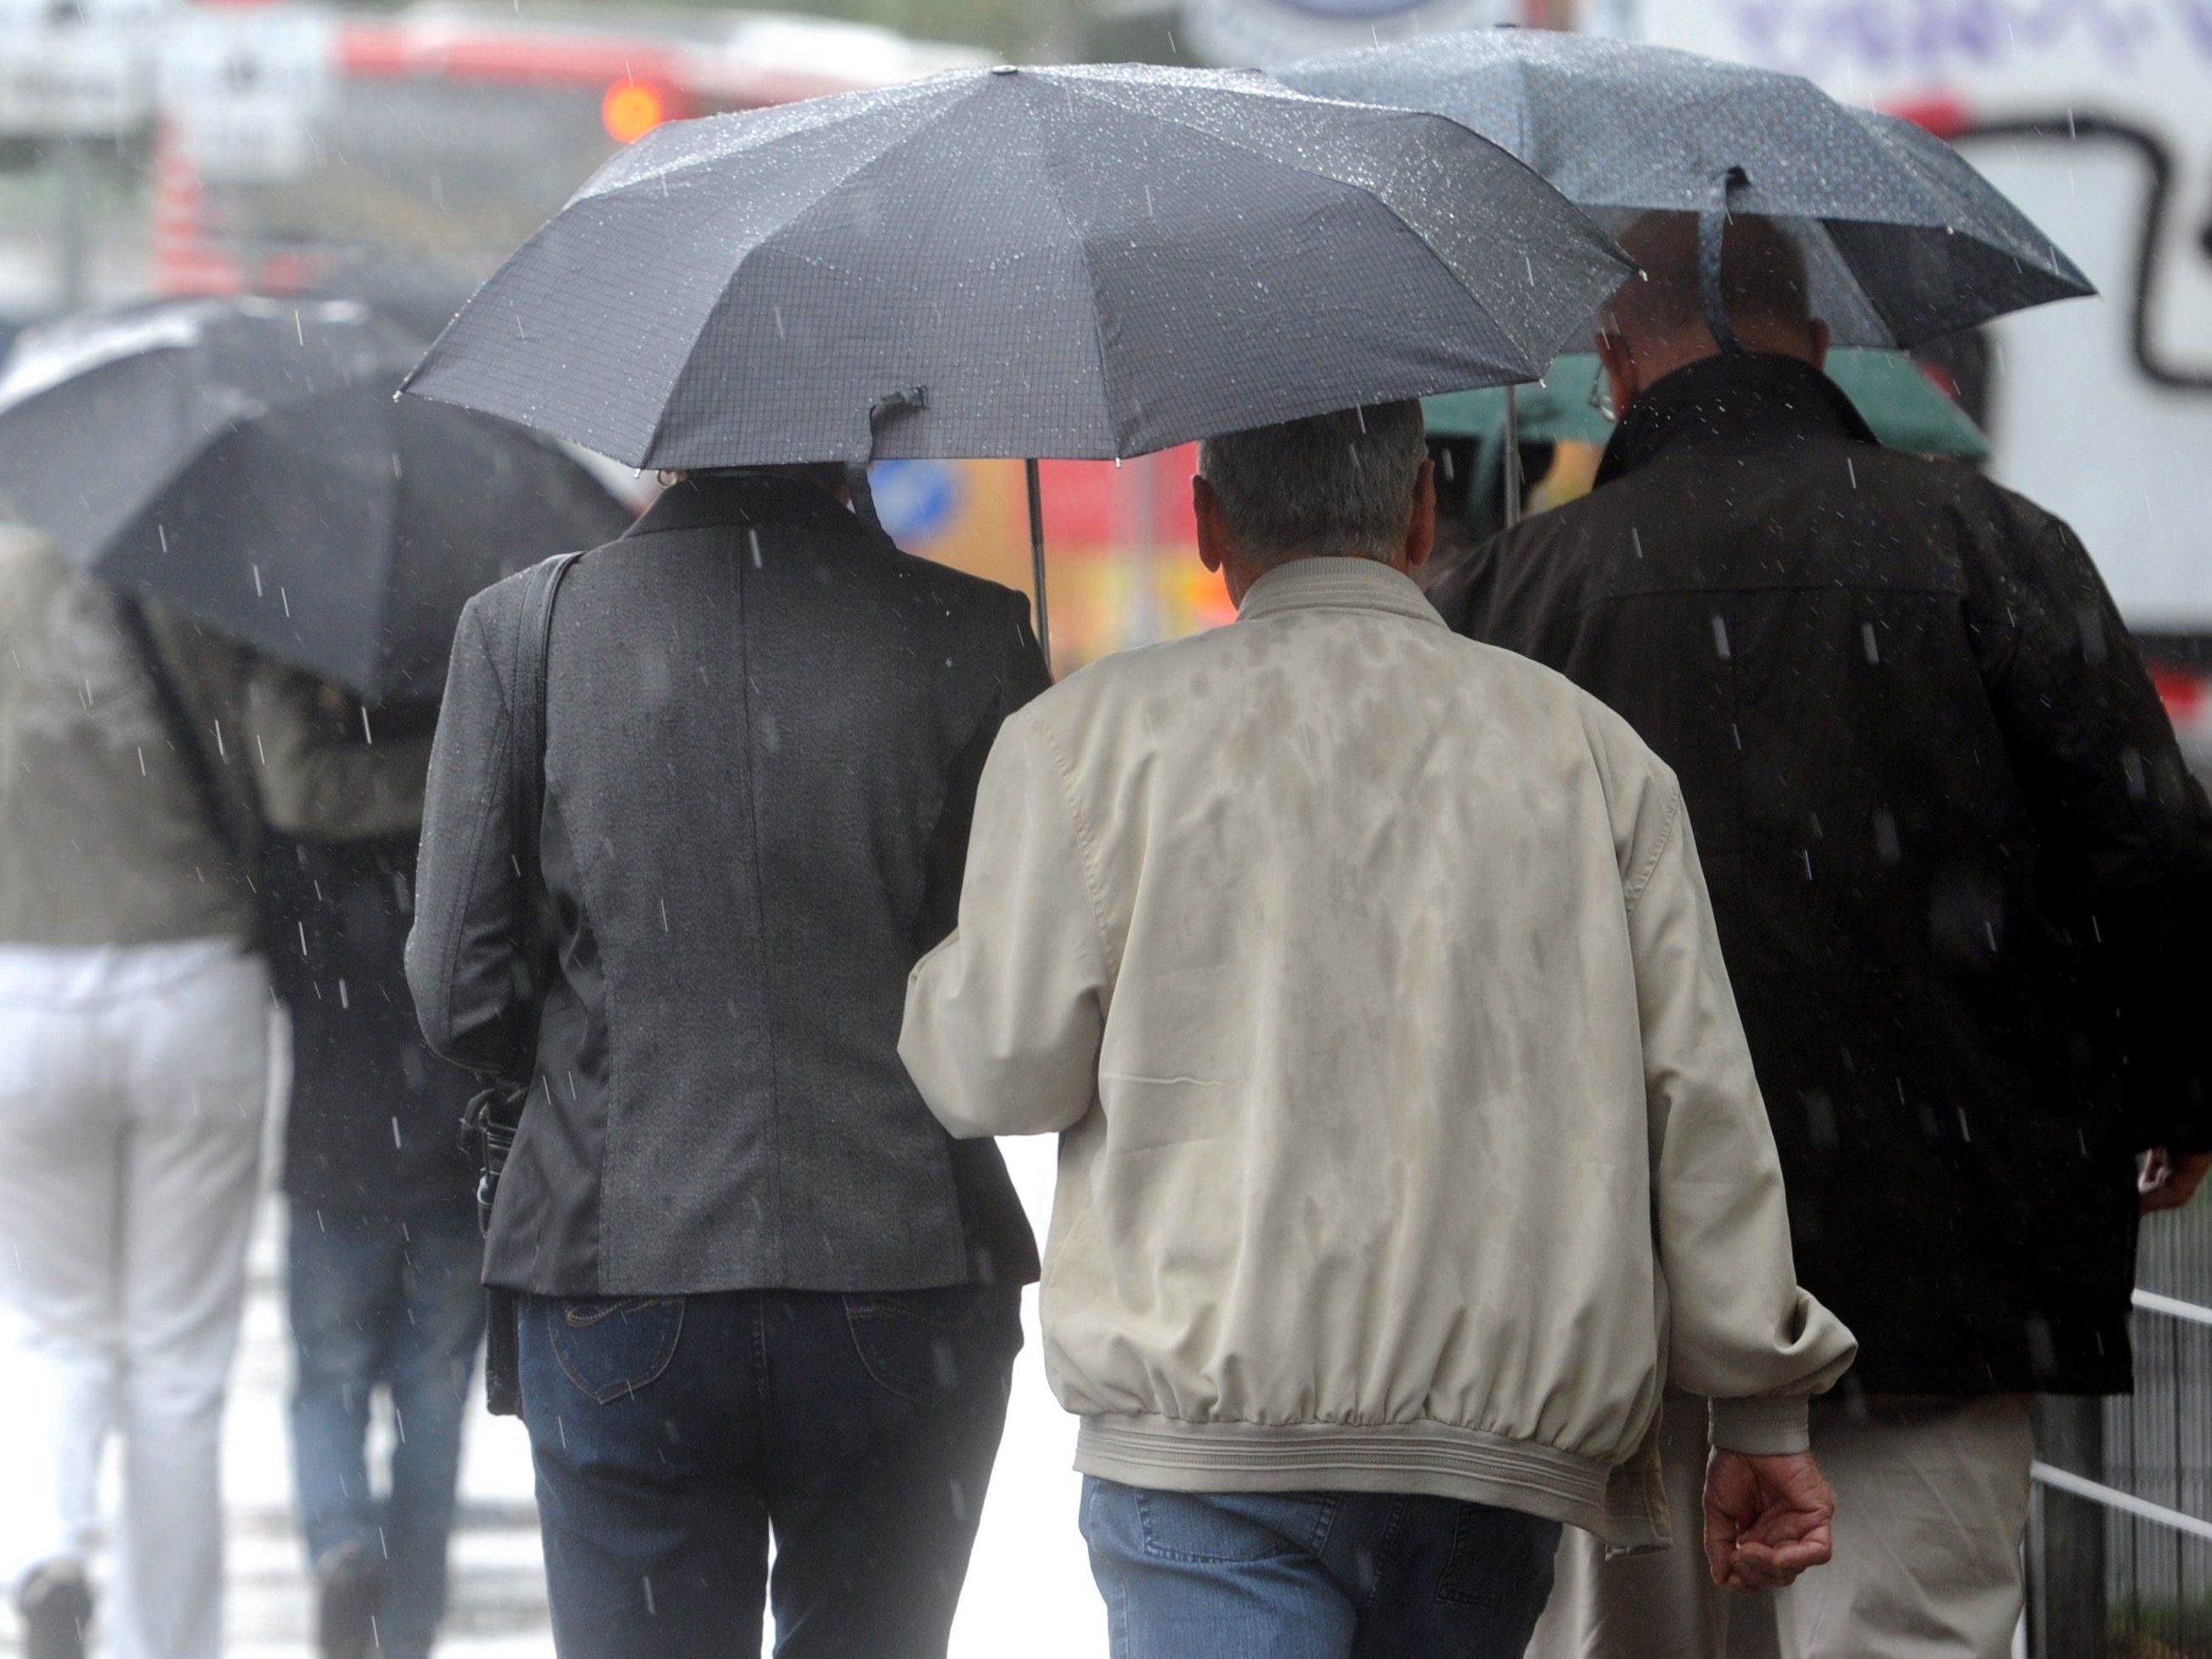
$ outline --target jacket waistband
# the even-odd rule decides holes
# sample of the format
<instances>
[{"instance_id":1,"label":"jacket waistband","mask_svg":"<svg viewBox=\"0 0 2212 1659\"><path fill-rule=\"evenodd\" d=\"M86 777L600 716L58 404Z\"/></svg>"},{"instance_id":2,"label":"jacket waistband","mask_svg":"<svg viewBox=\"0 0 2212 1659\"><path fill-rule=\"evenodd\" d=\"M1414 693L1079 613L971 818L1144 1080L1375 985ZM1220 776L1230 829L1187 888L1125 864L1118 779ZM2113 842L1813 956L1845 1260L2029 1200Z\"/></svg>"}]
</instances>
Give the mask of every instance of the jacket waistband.
<instances>
[{"instance_id":1,"label":"jacket waistband","mask_svg":"<svg viewBox=\"0 0 2212 1659\"><path fill-rule=\"evenodd\" d=\"M1602 1462L1547 1446L1431 1421L1369 1425L1188 1422L1159 1415L1087 1415L1081 1419L1075 1466L1080 1473L1133 1486L1181 1492L1358 1491L1432 1496L1521 1510L1582 1528L1618 1549L1649 1548L1670 1541L1664 1499L1650 1482L1627 1481Z\"/></svg>"}]
</instances>

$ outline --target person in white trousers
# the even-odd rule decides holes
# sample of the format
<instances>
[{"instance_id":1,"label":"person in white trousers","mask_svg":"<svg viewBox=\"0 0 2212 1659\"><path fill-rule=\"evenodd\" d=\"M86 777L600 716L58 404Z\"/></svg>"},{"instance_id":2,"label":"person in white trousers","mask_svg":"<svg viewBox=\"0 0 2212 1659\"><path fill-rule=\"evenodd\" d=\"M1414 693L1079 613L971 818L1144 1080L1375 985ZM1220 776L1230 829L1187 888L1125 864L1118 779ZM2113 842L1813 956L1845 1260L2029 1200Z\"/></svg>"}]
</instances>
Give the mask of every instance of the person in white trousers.
<instances>
[{"instance_id":1,"label":"person in white trousers","mask_svg":"<svg viewBox=\"0 0 2212 1659\"><path fill-rule=\"evenodd\" d=\"M0 1297L11 1324L14 1413L0 1443L9 1559L28 1659L75 1659L94 1613L90 1563L102 1535L99 1480L107 1443L120 1441L122 1504L106 1632L114 1659L217 1659L221 1648L222 1525L219 1436L226 1384L240 1324L269 1082L269 975L254 948L253 866L261 825L332 837L388 833L417 814L427 744L361 745L319 727L310 684L149 605L141 635L111 593L71 570L50 545L23 532L0 529ZM169 688L165 698L146 662L149 646Z\"/></svg>"}]
</instances>

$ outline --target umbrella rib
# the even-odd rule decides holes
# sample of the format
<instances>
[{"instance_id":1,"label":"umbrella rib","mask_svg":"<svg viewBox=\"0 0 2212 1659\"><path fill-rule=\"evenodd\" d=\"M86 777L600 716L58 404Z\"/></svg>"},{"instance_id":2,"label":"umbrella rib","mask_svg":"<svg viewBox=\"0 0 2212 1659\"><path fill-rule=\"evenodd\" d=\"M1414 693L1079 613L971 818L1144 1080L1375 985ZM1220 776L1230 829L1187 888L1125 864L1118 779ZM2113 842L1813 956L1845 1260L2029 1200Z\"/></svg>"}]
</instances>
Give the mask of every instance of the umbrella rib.
<instances>
[{"instance_id":1,"label":"umbrella rib","mask_svg":"<svg viewBox=\"0 0 2212 1659\"><path fill-rule=\"evenodd\" d=\"M1117 416L1113 360L1105 343L1101 292L1091 256L1091 240L1065 203L1056 165L1057 153L1048 142L1054 131L1038 126L1047 194L1070 237L1081 265L1090 297L1092 347L1096 359L1102 398L1103 422L1117 456L1131 453L1127 436Z\"/></svg>"},{"instance_id":2,"label":"umbrella rib","mask_svg":"<svg viewBox=\"0 0 2212 1659\"><path fill-rule=\"evenodd\" d=\"M1188 119L1174 111L1141 111L1271 163L1365 194L1390 214L1449 274L1455 283L1505 335L1505 326L1496 318L1491 301L1475 290L1419 227L1411 222L1382 187L1370 186L1333 172L1286 159L1261 143ZM1386 105L1364 106L1376 114L1390 118L1391 125L1440 122L1464 132L1473 142L1488 147L1508 166L1525 173L1545 189L1552 191L1601 243L1606 240L1583 209L1571 201L1518 156L1475 130L1437 112ZM1506 335L1533 378L1541 373L1542 364L1536 362L1528 348ZM1358 100L1319 98L1287 89L1285 101L1337 103ZM1086 82L1083 88L1119 110L1130 111L1124 100L1104 96Z\"/></svg>"},{"instance_id":3,"label":"umbrella rib","mask_svg":"<svg viewBox=\"0 0 2212 1659\"><path fill-rule=\"evenodd\" d=\"M1381 187L1367 185L1334 172L1300 163L1260 143L1185 118L1175 111L1137 106L1106 93L1103 84L1087 77L1074 77L1060 83L1091 95L1121 115L1171 122L1204 139L1280 167L1358 193L1386 211L1493 325L1520 360L1529 379L1540 374L1542 367L1497 318L1492 303L1469 283L1419 228L1411 222ZM1462 125L1442 115L1388 106L1364 106L1373 115L1388 118L1391 126L1441 122L1457 129ZM1528 174L1547 191L1553 188L1516 158L1470 129L1463 129L1472 142L1490 147L1509 166ZM1287 104L1315 103L1328 105L1348 101L1314 97L1285 88L1277 101ZM1117 453L1124 453L1121 433L1114 432ZM1570 213L1589 223L1581 210L1566 203ZM1103 368L1107 359L1102 338L1098 343ZM1078 245L1085 250L1086 272L1089 268L1087 246L1079 237Z\"/></svg>"},{"instance_id":4,"label":"umbrella rib","mask_svg":"<svg viewBox=\"0 0 2212 1659\"><path fill-rule=\"evenodd\" d=\"M149 513L196 466L217 446L241 435L248 424L232 418L214 429L197 432L191 447L159 480L143 493L143 500L124 523L135 525ZM283 407L289 409L300 408L343 387L322 389ZM99 556L96 552L88 552L88 559Z\"/></svg>"},{"instance_id":5,"label":"umbrella rib","mask_svg":"<svg viewBox=\"0 0 2212 1659\"><path fill-rule=\"evenodd\" d=\"M825 182L811 198L795 207L789 215L754 238L751 247L738 261L707 306L657 412L639 465L654 465L653 457L661 442L675 402L675 395L690 368L701 339L722 313L750 258L824 206L832 196L867 169L881 162L899 146L926 133L955 112L964 99L953 97L909 131L895 135Z\"/></svg>"},{"instance_id":6,"label":"umbrella rib","mask_svg":"<svg viewBox=\"0 0 2212 1659\"><path fill-rule=\"evenodd\" d=\"M1332 173L1288 159L1264 144L1190 118L1171 108L1136 106L1103 92L1101 83L1081 78L1063 82L1126 115L1132 114L1177 125L1277 165L1311 175L1332 179L1340 183L1350 183ZM1273 101L1285 104L1310 103L1332 104L1348 100L1316 98L1284 87ZM1382 106L1370 106L1375 112L1394 117L1436 119L1417 112Z\"/></svg>"}]
</instances>

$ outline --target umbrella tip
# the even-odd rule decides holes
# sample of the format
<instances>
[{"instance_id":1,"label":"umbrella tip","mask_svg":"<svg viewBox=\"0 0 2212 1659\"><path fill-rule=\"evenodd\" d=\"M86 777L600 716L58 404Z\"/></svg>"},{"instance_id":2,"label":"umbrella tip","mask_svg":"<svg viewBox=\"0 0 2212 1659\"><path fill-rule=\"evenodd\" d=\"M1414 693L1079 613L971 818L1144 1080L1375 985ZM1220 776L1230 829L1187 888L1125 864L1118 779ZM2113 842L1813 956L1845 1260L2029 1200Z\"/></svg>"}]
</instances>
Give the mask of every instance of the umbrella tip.
<instances>
[{"instance_id":1,"label":"umbrella tip","mask_svg":"<svg viewBox=\"0 0 2212 1659\"><path fill-rule=\"evenodd\" d=\"M998 64L991 67L989 73L994 76L1012 76L1019 73L1018 65L1008 64Z\"/></svg>"}]
</instances>

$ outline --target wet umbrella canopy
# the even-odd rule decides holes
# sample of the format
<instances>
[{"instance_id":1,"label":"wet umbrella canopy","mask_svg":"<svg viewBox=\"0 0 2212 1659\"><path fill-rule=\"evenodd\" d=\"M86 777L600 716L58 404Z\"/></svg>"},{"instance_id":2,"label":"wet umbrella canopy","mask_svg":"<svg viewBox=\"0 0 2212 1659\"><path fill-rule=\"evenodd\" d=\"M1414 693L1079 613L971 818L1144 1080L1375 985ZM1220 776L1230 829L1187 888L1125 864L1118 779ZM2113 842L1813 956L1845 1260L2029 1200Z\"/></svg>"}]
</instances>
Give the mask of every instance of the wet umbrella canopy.
<instances>
[{"instance_id":1,"label":"wet umbrella canopy","mask_svg":"<svg viewBox=\"0 0 2212 1659\"><path fill-rule=\"evenodd\" d=\"M902 87L663 126L617 157L487 283L427 356L408 389L522 420L635 465L685 467L916 456L1109 458L1345 406L1535 375L1626 268L1606 239L1540 179L1495 147L1437 118L1310 100L1255 74L1097 67L957 71Z\"/></svg>"},{"instance_id":2,"label":"wet umbrella canopy","mask_svg":"<svg viewBox=\"0 0 2212 1659\"><path fill-rule=\"evenodd\" d=\"M87 317L25 337L0 384L0 498L101 579L159 599L213 628L375 702L434 696L442 683L453 624L466 598L525 562L617 535L630 515L576 460L534 434L476 414L394 399L413 343L352 305L191 300Z\"/></svg>"},{"instance_id":3,"label":"wet umbrella canopy","mask_svg":"<svg viewBox=\"0 0 2212 1659\"><path fill-rule=\"evenodd\" d=\"M1427 110L1458 119L1515 152L1577 204L1591 210L1710 211L1721 208L1784 221L1806 251L1814 309L1843 346L1901 346L2039 303L2093 293L2089 282L2024 216L1950 148L1906 121L1843 106L1806 79L1668 49L1544 31L1491 30L1461 33L1307 60L1278 72L1286 84L1310 92Z\"/></svg>"}]
</instances>

